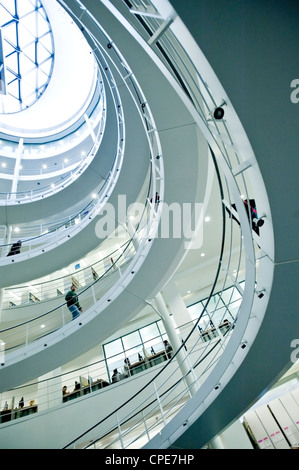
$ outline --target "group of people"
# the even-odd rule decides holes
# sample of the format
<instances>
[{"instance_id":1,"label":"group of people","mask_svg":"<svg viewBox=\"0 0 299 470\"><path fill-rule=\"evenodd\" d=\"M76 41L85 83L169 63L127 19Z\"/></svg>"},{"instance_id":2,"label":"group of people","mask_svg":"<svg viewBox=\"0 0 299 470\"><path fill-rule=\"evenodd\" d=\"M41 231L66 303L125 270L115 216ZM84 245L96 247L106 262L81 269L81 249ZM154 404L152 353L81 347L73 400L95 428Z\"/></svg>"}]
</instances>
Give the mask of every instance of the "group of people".
<instances>
[{"instance_id":1,"label":"group of people","mask_svg":"<svg viewBox=\"0 0 299 470\"><path fill-rule=\"evenodd\" d=\"M112 383L118 382L119 381L124 378L131 376L131 363L129 358L124 358L123 374L120 373L116 367L113 371L113 373L111 379ZM169 343L168 340L164 340L163 342L166 355L166 358L169 359L171 358L172 352L173 351L172 347ZM140 362L143 359L139 352L138 357ZM153 349L151 347L152 351L153 353Z\"/></svg>"}]
</instances>

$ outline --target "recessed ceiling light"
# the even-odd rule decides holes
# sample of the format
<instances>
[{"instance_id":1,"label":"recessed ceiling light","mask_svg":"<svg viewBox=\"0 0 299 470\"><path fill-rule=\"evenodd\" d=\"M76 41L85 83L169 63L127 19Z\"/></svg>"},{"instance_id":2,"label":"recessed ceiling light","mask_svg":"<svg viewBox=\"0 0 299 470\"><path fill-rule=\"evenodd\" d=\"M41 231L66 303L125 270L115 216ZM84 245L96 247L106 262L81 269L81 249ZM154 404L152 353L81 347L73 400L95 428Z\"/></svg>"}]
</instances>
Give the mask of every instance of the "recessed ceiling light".
<instances>
[{"instance_id":1,"label":"recessed ceiling light","mask_svg":"<svg viewBox=\"0 0 299 470\"><path fill-rule=\"evenodd\" d=\"M206 216L204 220L206 221L204 222L209 222L211 220L210 216Z\"/></svg>"},{"instance_id":2,"label":"recessed ceiling light","mask_svg":"<svg viewBox=\"0 0 299 470\"><path fill-rule=\"evenodd\" d=\"M205 255L205 253L201 253L201 257L204 257Z\"/></svg>"}]
</instances>

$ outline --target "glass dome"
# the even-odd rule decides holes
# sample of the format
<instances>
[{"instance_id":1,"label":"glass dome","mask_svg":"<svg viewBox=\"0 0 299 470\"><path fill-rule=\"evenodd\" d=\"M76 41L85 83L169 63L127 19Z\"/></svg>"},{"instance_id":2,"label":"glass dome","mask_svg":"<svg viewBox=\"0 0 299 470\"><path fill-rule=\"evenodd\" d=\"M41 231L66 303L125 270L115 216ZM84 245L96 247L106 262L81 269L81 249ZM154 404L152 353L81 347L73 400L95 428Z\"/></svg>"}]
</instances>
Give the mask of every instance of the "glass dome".
<instances>
[{"instance_id":1,"label":"glass dome","mask_svg":"<svg viewBox=\"0 0 299 470\"><path fill-rule=\"evenodd\" d=\"M20 112L33 104L45 91L52 73L54 57L54 46L51 26L47 14L40 0L1 0L0 5L0 70L1 89L0 114Z\"/></svg>"},{"instance_id":2,"label":"glass dome","mask_svg":"<svg viewBox=\"0 0 299 470\"><path fill-rule=\"evenodd\" d=\"M90 164L96 154L102 139L106 118L106 99L100 67L85 37L63 8L54 0L0 0L0 193L0 205L12 205L35 200L53 195L73 182Z\"/></svg>"}]
</instances>

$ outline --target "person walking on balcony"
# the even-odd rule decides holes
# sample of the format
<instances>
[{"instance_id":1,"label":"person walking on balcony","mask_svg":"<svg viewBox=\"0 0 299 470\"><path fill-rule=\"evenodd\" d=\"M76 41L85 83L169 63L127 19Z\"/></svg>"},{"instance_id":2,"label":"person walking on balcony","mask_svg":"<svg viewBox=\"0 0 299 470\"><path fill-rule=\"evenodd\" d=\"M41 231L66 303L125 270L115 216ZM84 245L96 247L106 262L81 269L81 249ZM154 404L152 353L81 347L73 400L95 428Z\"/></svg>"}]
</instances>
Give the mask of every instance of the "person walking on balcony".
<instances>
[{"instance_id":1,"label":"person walking on balcony","mask_svg":"<svg viewBox=\"0 0 299 470\"><path fill-rule=\"evenodd\" d=\"M73 320L79 316L82 311L82 307L80 305L77 294L75 293L76 287L72 285L70 290L66 293L65 300L67 301L67 305L69 309L72 314L73 318L72 317Z\"/></svg>"}]
</instances>

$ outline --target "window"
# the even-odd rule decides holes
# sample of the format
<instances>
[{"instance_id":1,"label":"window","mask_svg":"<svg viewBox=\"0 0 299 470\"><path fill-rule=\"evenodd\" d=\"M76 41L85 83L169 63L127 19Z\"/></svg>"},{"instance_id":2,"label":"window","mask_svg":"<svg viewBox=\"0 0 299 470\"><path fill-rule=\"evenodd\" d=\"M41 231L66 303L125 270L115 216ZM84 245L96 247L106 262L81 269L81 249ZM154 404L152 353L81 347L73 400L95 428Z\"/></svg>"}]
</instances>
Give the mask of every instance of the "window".
<instances>
[{"instance_id":1,"label":"window","mask_svg":"<svg viewBox=\"0 0 299 470\"><path fill-rule=\"evenodd\" d=\"M111 380L113 370L117 368L120 373L123 374L124 359L129 357L131 364L134 364L140 360L140 356L144 359L145 354L149 357L163 350L164 350L163 339L166 339L165 330L161 320L158 321L144 327L103 345L104 354L108 375Z\"/></svg>"},{"instance_id":2,"label":"window","mask_svg":"<svg viewBox=\"0 0 299 470\"><path fill-rule=\"evenodd\" d=\"M0 5L0 26L2 39L0 43L2 62L4 69L2 76L4 80L2 88L5 94L1 94L0 113L16 113L29 107L43 94L48 84L52 72L54 56L54 45L52 32L49 20L40 0L1 0Z\"/></svg>"}]
</instances>

